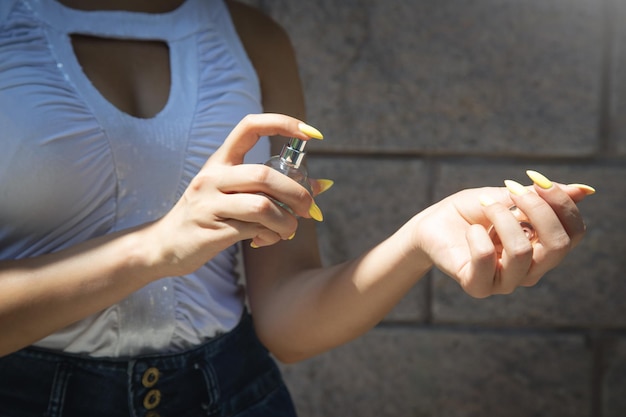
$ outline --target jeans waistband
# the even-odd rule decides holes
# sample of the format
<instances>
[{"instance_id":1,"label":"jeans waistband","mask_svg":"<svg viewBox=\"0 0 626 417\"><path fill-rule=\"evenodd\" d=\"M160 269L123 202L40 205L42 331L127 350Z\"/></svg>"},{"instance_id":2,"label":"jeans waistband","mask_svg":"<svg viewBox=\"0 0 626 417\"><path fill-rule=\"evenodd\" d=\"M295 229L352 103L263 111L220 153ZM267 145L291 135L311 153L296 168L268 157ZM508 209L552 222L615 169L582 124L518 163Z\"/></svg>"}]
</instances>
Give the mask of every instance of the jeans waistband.
<instances>
[{"instance_id":1,"label":"jeans waistband","mask_svg":"<svg viewBox=\"0 0 626 417\"><path fill-rule=\"evenodd\" d=\"M14 415L34 415L51 417L82 416L130 416L134 417L231 415L256 403L276 391L282 392L281 397L287 409L293 408L277 368L267 351L256 338L250 316L246 313L236 328L211 340L202 346L181 353L143 356L129 359L93 358L70 354L59 354L36 348L28 348L0 359L0 416L4 417L3 407L20 411Z\"/></svg>"}]
</instances>

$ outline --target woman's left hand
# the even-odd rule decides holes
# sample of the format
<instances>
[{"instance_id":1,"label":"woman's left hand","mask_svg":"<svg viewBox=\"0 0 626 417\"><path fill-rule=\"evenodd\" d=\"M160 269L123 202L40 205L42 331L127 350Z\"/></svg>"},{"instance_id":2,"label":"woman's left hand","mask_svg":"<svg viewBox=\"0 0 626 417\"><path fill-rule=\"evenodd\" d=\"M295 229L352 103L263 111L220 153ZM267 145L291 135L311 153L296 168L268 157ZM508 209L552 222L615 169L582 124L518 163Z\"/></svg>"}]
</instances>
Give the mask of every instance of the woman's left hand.
<instances>
[{"instance_id":1,"label":"woman's left hand","mask_svg":"<svg viewBox=\"0 0 626 417\"><path fill-rule=\"evenodd\" d=\"M585 225L576 203L593 192L593 188L582 185L566 185L554 183L535 171L527 171L534 181L534 186L525 187L513 181L506 181L507 188L484 188L463 190L430 207L413 218L410 222L413 232L413 238L419 250L427 254L436 267L456 280L468 294L478 298L513 292L518 286L534 286L545 273L557 266L580 241L585 233ZM536 233L536 239L529 240L509 207L515 204L528 218ZM487 231L493 225L502 246L498 249Z\"/></svg>"}]
</instances>

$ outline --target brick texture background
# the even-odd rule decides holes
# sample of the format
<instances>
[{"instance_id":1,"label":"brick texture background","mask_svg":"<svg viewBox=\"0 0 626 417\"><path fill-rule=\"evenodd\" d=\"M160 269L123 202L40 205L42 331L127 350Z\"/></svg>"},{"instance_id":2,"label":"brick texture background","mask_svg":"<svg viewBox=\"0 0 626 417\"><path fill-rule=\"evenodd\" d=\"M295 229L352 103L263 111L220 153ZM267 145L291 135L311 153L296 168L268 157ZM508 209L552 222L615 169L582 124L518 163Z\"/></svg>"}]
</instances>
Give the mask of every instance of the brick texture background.
<instances>
[{"instance_id":1,"label":"brick texture background","mask_svg":"<svg viewBox=\"0 0 626 417\"><path fill-rule=\"evenodd\" d=\"M415 213L460 188L500 184L508 178L528 184L524 169L535 169L560 182L583 182L594 186L598 193L579 204L589 226L585 240L557 269L549 273L535 288L517 290L513 295L476 300L464 294L456 283L436 270L427 275L380 325L358 340L304 362L282 367L301 417L491 416L616 417L626 414L626 134L626 1L620 0L341 0L248 0L286 27L296 49L307 99L308 120L325 133L326 139L308 150L311 175L336 180L335 188L317 199L327 218L319 227L324 262L330 264L351 258L387 236Z\"/></svg>"}]
</instances>

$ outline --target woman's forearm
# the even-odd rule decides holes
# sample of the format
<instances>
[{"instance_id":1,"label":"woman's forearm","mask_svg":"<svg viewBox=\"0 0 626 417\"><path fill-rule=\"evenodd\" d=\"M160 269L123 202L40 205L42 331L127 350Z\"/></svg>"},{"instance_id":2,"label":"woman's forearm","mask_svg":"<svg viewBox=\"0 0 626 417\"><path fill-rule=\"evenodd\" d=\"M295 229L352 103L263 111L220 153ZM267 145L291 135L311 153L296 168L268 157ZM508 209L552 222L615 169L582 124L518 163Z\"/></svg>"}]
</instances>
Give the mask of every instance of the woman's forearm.
<instances>
[{"instance_id":1,"label":"woman's forearm","mask_svg":"<svg viewBox=\"0 0 626 417\"><path fill-rule=\"evenodd\" d=\"M379 322L432 266L427 256L420 256L404 246L410 240L403 235L411 232L408 228L402 228L392 236L354 260L327 268L320 268L304 271L295 276L275 282L273 288L265 288L257 294L252 294L251 304L259 337L279 360L286 362L295 362L315 355L356 338L369 330ZM249 286L254 291L256 287L249 282Z\"/></svg>"},{"instance_id":2,"label":"woman's forearm","mask_svg":"<svg viewBox=\"0 0 626 417\"><path fill-rule=\"evenodd\" d=\"M70 324L110 306L158 277L159 268L154 268L142 236L143 229L133 229L94 239L59 252L32 258L0 262L0 357L28 345Z\"/></svg>"},{"instance_id":3,"label":"woman's forearm","mask_svg":"<svg viewBox=\"0 0 626 417\"><path fill-rule=\"evenodd\" d=\"M584 235L585 225L575 204L589 194L582 186L555 184L531 187L513 186L508 181L507 188L488 187L462 190L421 211L389 238L357 259L328 269L310 268L306 272L294 273L292 279L282 279L290 275L282 273L277 276L253 271L253 276L248 279L252 306L259 335L268 348L281 360L291 362L309 357L357 337L378 323L424 273L434 266L452 278L471 296L482 298L497 294L509 294L517 288L535 285L543 275L558 265ZM527 216L537 233L538 241L530 241L509 208L513 204ZM487 231L492 224L501 242L498 248ZM283 269L291 258L293 268L300 262L283 254Z\"/></svg>"}]
</instances>

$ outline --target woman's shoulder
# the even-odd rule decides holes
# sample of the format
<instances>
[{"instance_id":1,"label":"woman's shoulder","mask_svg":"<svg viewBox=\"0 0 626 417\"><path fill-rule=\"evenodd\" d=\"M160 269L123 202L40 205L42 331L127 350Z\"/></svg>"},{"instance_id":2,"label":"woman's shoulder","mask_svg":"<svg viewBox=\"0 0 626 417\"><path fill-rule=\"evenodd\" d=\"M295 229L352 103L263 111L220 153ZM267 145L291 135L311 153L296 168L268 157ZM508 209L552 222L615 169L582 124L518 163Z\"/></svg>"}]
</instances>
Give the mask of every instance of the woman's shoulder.
<instances>
[{"instance_id":1,"label":"woman's shoulder","mask_svg":"<svg viewBox=\"0 0 626 417\"><path fill-rule=\"evenodd\" d=\"M286 54L293 55L292 45L286 31L273 19L256 8L233 0L226 1L235 28L245 48L253 63L265 61L269 57L273 57Z\"/></svg>"},{"instance_id":2,"label":"woman's shoulder","mask_svg":"<svg viewBox=\"0 0 626 417\"><path fill-rule=\"evenodd\" d=\"M264 111L271 112L286 113L298 118L304 118L304 100L301 83L299 76L296 54L287 33L277 22L257 9L235 1L227 0L233 22L248 56L257 73L260 83L262 92Z\"/></svg>"}]
</instances>

